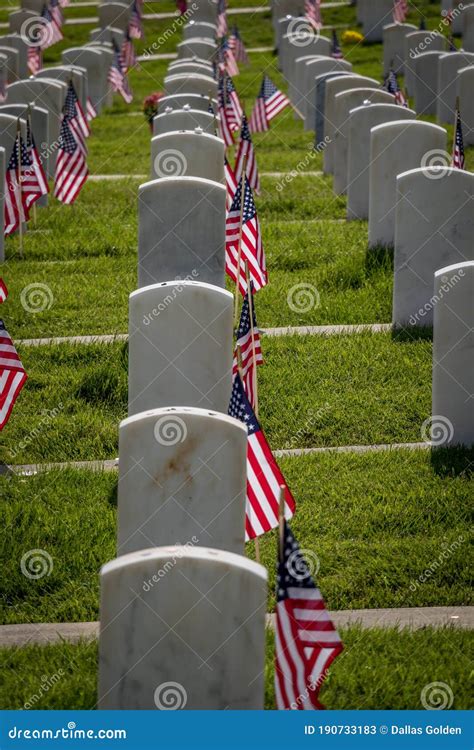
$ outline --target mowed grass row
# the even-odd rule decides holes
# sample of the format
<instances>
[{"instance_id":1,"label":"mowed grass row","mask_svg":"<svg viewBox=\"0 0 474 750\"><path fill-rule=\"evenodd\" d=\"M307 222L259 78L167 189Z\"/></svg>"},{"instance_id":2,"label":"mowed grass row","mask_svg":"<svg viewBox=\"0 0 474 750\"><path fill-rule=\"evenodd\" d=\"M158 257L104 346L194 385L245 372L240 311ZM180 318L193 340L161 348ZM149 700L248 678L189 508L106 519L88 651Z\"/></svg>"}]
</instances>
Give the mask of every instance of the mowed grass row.
<instances>
[{"instance_id":1,"label":"mowed grass row","mask_svg":"<svg viewBox=\"0 0 474 750\"><path fill-rule=\"evenodd\" d=\"M291 526L311 565L331 610L369 608L462 605L470 604L469 570L472 559L469 550L471 476L465 465L473 453L441 453L434 460L427 451L398 451L369 454L322 454L283 458L280 462L298 506ZM117 474L67 469L1 480L2 500L0 519L3 530L0 553L3 574L0 601L0 622L5 623L92 621L98 619L99 570L102 565L117 556L116 535ZM261 538L261 560L269 572L269 611L274 609L276 535L274 531ZM28 571L28 551L39 549L48 560L44 576L34 581L22 573L22 558ZM246 554L254 556L254 544L248 544Z\"/></svg>"},{"instance_id":2,"label":"mowed grass row","mask_svg":"<svg viewBox=\"0 0 474 750\"><path fill-rule=\"evenodd\" d=\"M421 694L426 685L441 681L450 687L453 697L452 709L471 709L472 703L469 688L469 666L465 654L470 644L470 634L466 631L428 629L415 632L375 629L368 631L353 627L340 630L346 649L332 665L319 697L329 710L359 710L422 710ZM5 709L23 709L90 710L97 706L97 673L98 651L96 642L75 645L69 644L18 649L0 649L0 665L3 679L0 688L0 704ZM268 631L265 676L265 709L275 710L274 683L274 653L273 634Z\"/></svg>"},{"instance_id":3,"label":"mowed grass row","mask_svg":"<svg viewBox=\"0 0 474 750\"><path fill-rule=\"evenodd\" d=\"M418 442L427 438L422 426L431 414L431 342L425 339L394 338L389 334L364 334L329 337L299 336L263 338L263 348L266 365L259 368L260 420L274 451L278 449L408 442ZM105 459L117 456L118 423L127 416L127 390L128 360L126 343L71 345L20 348L20 354L30 378L15 406L14 417L3 431L0 459L13 463ZM203 401L202 408L209 408L210 404Z\"/></svg>"}]
</instances>

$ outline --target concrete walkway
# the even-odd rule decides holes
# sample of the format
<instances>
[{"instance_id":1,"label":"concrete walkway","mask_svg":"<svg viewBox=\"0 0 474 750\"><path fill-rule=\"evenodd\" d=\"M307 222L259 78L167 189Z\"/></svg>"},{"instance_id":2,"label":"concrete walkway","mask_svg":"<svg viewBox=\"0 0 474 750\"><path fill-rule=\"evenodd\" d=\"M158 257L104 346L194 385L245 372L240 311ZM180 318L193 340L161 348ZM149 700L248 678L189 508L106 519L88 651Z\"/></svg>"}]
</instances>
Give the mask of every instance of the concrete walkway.
<instances>
[{"instance_id":1,"label":"concrete walkway","mask_svg":"<svg viewBox=\"0 0 474 750\"><path fill-rule=\"evenodd\" d=\"M373 609L349 610L329 613L337 628L359 625L364 628L408 628L414 630L430 627L438 628L451 626L455 628L474 629L474 607L432 607L424 608ZM81 623L48 623L9 625L0 626L0 647L22 647L30 645L47 645L65 642L76 643L80 641L96 640L99 633L99 622L83 622ZM274 615L267 616L267 626L274 628Z\"/></svg>"}]
</instances>

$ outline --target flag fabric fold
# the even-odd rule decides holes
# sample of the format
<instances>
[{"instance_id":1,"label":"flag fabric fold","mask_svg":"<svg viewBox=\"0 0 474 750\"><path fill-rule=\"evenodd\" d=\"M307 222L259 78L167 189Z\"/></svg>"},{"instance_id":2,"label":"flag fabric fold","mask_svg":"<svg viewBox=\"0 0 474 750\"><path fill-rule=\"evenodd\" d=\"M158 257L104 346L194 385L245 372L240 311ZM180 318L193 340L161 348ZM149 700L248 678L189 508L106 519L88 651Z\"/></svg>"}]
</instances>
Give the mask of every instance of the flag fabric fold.
<instances>
[{"instance_id":1,"label":"flag fabric fold","mask_svg":"<svg viewBox=\"0 0 474 750\"><path fill-rule=\"evenodd\" d=\"M247 292L247 282L245 268L245 263L248 262L249 276L256 292L268 283L268 277L258 218L250 184L246 177L243 199L242 198L242 178L241 177L232 204L226 216L226 271L230 278L238 285L240 293L244 296Z\"/></svg>"},{"instance_id":2,"label":"flag fabric fold","mask_svg":"<svg viewBox=\"0 0 474 750\"><path fill-rule=\"evenodd\" d=\"M4 322L0 319L0 431L4 428L7 423L16 400L27 379L27 375L22 364L15 347L5 327Z\"/></svg>"}]
</instances>

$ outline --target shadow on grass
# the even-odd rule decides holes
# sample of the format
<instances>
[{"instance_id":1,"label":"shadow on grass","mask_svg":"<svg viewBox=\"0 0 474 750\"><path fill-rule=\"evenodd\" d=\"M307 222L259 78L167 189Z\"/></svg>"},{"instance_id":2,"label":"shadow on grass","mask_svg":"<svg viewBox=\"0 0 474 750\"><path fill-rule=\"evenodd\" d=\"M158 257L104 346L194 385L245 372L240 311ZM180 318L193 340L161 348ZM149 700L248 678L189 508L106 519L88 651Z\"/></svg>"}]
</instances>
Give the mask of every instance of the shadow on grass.
<instances>
[{"instance_id":1,"label":"shadow on grass","mask_svg":"<svg viewBox=\"0 0 474 750\"><path fill-rule=\"evenodd\" d=\"M393 271L393 248L389 246L376 246L367 248L365 260L365 271L367 278L369 278L380 271L380 270Z\"/></svg>"},{"instance_id":2,"label":"shadow on grass","mask_svg":"<svg viewBox=\"0 0 474 750\"><path fill-rule=\"evenodd\" d=\"M432 341L433 333L432 327L412 326L407 327L397 327L392 329L392 340L396 343L411 343L423 341Z\"/></svg>"},{"instance_id":3,"label":"shadow on grass","mask_svg":"<svg viewBox=\"0 0 474 750\"><path fill-rule=\"evenodd\" d=\"M431 462L434 472L441 477L451 477L464 476L470 479L474 471L474 447L468 448L459 446L449 448L436 447L431 450Z\"/></svg>"}]
</instances>

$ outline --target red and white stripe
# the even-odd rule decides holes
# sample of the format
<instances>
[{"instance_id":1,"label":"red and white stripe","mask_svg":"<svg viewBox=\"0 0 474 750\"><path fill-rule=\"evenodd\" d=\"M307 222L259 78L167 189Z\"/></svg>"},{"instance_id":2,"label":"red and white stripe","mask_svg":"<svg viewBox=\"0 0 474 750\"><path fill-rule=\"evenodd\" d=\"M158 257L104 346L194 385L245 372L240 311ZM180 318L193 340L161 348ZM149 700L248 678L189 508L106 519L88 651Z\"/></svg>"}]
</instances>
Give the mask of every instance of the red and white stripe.
<instances>
[{"instance_id":1,"label":"red and white stripe","mask_svg":"<svg viewBox=\"0 0 474 750\"><path fill-rule=\"evenodd\" d=\"M5 283L1 277L0 280L0 303L4 303L8 296L8 291L6 286Z\"/></svg>"},{"instance_id":2,"label":"red and white stripe","mask_svg":"<svg viewBox=\"0 0 474 750\"><path fill-rule=\"evenodd\" d=\"M87 108L86 115L89 122L96 118L97 116L97 112L89 96L87 99Z\"/></svg>"},{"instance_id":3,"label":"red and white stripe","mask_svg":"<svg viewBox=\"0 0 474 750\"><path fill-rule=\"evenodd\" d=\"M249 128L252 133L257 132L264 132L269 130L269 123L267 115L267 110L265 101L263 97L258 96L255 103L249 122Z\"/></svg>"},{"instance_id":4,"label":"red and white stripe","mask_svg":"<svg viewBox=\"0 0 474 750\"><path fill-rule=\"evenodd\" d=\"M225 159L224 168L227 194L226 195L226 210L228 211L232 204L238 185L235 175L227 159Z\"/></svg>"},{"instance_id":5,"label":"red and white stripe","mask_svg":"<svg viewBox=\"0 0 474 750\"><path fill-rule=\"evenodd\" d=\"M15 402L27 378L25 371L10 337L2 323L0 327L0 430L2 430L8 421Z\"/></svg>"},{"instance_id":6,"label":"red and white stripe","mask_svg":"<svg viewBox=\"0 0 474 750\"><path fill-rule=\"evenodd\" d=\"M255 408L256 398L256 367L264 364L259 331L254 328L254 344L252 344L252 338L251 331L236 341L236 345L240 348L242 367L242 380L246 394L253 408ZM233 376L238 372L238 361L237 354L234 352L233 367ZM253 353L253 345L255 348L255 359Z\"/></svg>"},{"instance_id":7,"label":"red and white stripe","mask_svg":"<svg viewBox=\"0 0 474 750\"><path fill-rule=\"evenodd\" d=\"M242 175L244 159L247 155L246 175L251 187L254 189L257 194L260 192L260 180L255 155L252 142L241 139L239 144L234 171L237 182L239 182Z\"/></svg>"}]
</instances>

